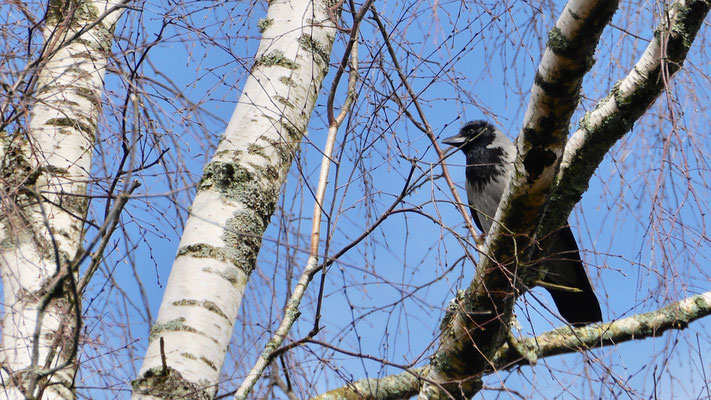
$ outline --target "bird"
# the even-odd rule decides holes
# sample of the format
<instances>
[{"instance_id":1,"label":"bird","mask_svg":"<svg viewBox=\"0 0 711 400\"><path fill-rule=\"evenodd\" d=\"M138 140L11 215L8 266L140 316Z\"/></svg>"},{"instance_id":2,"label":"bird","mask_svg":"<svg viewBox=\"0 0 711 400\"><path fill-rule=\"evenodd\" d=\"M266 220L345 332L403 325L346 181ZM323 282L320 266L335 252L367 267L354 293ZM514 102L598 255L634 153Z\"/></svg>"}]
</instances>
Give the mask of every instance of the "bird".
<instances>
[{"instance_id":1,"label":"bird","mask_svg":"<svg viewBox=\"0 0 711 400\"><path fill-rule=\"evenodd\" d=\"M466 160L465 170L467 199L474 222L480 231L487 234L491 226L501 198L508 184L514 165L516 154L515 146L505 134L487 121L479 120L466 123L456 135L442 140L443 144L455 146L465 154ZM551 234L550 255L541 258L546 272L541 285L549 292L560 314L567 322L576 327L603 321L600 306L580 257L578 246L569 225Z\"/></svg>"}]
</instances>

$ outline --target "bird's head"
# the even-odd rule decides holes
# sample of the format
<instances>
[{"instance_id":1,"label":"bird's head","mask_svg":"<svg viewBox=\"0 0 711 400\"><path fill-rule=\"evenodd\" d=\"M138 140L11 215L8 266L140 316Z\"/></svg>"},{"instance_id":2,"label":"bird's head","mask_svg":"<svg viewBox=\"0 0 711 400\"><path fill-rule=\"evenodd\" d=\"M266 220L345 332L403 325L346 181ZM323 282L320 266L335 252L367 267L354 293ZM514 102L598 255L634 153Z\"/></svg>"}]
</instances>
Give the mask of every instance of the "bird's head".
<instances>
[{"instance_id":1,"label":"bird's head","mask_svg":"<svg viewBox=\"0 0 711 400\"><path fill-rule=\"evenodd\" d=\"M500 131L491 124L482 120L468 122L462 127L457 135L442 140L442 143L458 147L458 148L467 154L471 149L498 148L509 148L512 146L510 140Z\"/></svg>"},{"instance_id":2,"label":"bird's head","mask_svg":"<svg viewBox=\"0 0 711 400\"><path fill-rule=\"evenodd\" d=\"M467 182L469 186L481 191L494 180L505 185L508 180L508 175L512 169L515 155L515 149L513 144L505 134L486 121L479 120L466 123L455 136L444 139L442 143L458 147L465 154L467 167L466 172ZM498 193L499 198L503 190L503 186ZM503 176L507 176L504 180L498 178Z\"/></svg>"}]
</instances>

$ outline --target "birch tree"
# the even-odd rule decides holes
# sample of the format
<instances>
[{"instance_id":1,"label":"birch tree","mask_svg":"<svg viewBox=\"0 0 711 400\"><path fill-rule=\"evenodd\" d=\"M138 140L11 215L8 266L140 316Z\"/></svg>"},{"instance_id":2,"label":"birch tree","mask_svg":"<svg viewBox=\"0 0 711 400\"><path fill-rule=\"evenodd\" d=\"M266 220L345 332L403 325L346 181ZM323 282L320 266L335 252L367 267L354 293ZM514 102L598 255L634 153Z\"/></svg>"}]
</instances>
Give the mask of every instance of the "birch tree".
<instances>
[{"instance_id":1,"label":"birch tree","mask_svg":"<svg viewBox=\"0 0 711 400\"><path fill-rule=\"evenodd\" d=\"M169 398L203 392L207 399L214 394L233 328L248 279L254 269L263 234L269 222L289 167L304 133L328 67L329 56L335 33L327 12L328 5L321 1L271 1L266 18L262 21L262 37L255 61L232 117L210 162L205 166L186 224L157 319L152 327L146 357L134 387L134 398Z\"/></svg>"},{"instance_id":2,"label":"birch tree","mask_svg":"<svg viewBox=\"0 0 711 400\"><path fill-rule=\"evenodd\" d=\"M704 317L711 311L708 238L708 109L707 0L641 4L586 0L564 3L401 2L276 0L271 2L34 3L8 2L3 5L2 177L3 385L7 398L280 398L359 399L508 397L649 398L708 396L711 343ZM487 119L517 141L516 169L487 237L476 231L464 200L464 164L439 142L471 119ZM547 236L570 221L603 309L604 323L575 328L566 325L535 284L534 264Z\"/></svg>"},{"instance_id":3,"label":"birch tree","mask_svg":"<svg viewBox=\"0 0 711 400\"><path fill-rule=\"evenodd\" d=\"M37 22L42 32L43 46L5 88L7 95L3 101L2 174L3 216L0 231L2 244L0 258L5 306L2 327L1 371L4 393L7 398L73 398L73 379L77 369L76 357L81 326L81 293L85 282L79 280L78 267L92 249L82 247L88 203L85 197L89 181L96 130L101 109L101 97L107 57L113 41L113 27L123 11L124 3L105 1L57 1L49 3L43 20ZM22 110L12 109L11 96L21 97L17 102L30 108L27 125L16 124L14 120L22 117ZM109 224L116 215L112 213L104 223ZM91 270L83 278L90 278ZM15 130L5 132L9 126Z\"/></svg>"},{"instance_id":4,"label":"birch tree","mask_svg":"<svg viewBox=\"0 0 711 400\"><path fill-rule=\"evenodd\" d=\"M709 9L709 3L676 1L669 9L667 17L657 29L658 33L630 73L594 111L587 113L567 148L568 121L574 112L584 75L587 71L597 39L618 6L616 2L569 1L549 36L549 40L536 76L522 131L517 142L517 154L513 176L499 206L495 224L487 243L488 256L480 259L476 276L469 288L445 318L442 345L433 357L428 375L434 382L425 383L420 393L421 398L447 398L453 393L469 398L480 389L479 375L491 365L491 361L506 340L515 299L527 290L525 249L531 246L527 238L543 238L564 225L573 205L580 199L596 165L612 144L629 130L635 121L665 89L664 83L678 70ZM709 310L711 296L711 292L694 299L701 310ZM623 327L609 326L598 328L613 333ZM522 288L510 277L521 275ZM565 163L560 165L565 149ZM482 319L471 316L482 313ZM673 313L688 314L674 309ZM636 336L628 330L625 335Z\"/></svg>"}]
</instances>

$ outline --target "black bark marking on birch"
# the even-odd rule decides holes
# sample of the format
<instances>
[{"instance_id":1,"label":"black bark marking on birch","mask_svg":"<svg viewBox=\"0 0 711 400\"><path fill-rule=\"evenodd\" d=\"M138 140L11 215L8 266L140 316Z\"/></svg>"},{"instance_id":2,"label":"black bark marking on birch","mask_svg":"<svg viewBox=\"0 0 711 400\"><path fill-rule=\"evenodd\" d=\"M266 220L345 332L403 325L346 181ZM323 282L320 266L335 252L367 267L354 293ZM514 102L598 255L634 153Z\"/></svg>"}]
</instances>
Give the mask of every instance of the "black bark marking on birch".
<instances>
[{"instance_id":1,"label":"black bark marking on birch","mask_svg":"<svg viewBox=\"0 0 711 400\"><path fill-rule=\"evenodd\" d=\"M586 64L585 64L576 69L569 69L556 76L556 82L552 83L545 80L544 76L540 74L540 71L537 71L534 79L535 84L545 91L545 94L559 101L566 101L569 97L571 102L575 102L577 105L577 99L581 82L582 81L574 78L586 72L590 67ZM555 109L555 104L550 106Z\"/></svg>"},{"instance_id":2,"label":"black bark marking on birch","mask_svg":"<svg viewBox=\"0 0 711 400\"><path fill-rule=\"evenodd\" d=\"M219 371L218 370L216 366L215 363L212 362L205 357L203 356L202 355L199 359L208 366L215 371Z\"/></svg>"},{"instance_id":3,"label":"black bark marking on birch","mask_svg":"<svg viewBox=\"0 0 711 400\"><path fill-rule=\"evenodd\" d=\"M523 162L526 170L529 174L528 181L532 182L537 180L545 169L556 162L557 158L554 152L541 147L536 147L529 150Z\"/></svg>"}]
</instances>

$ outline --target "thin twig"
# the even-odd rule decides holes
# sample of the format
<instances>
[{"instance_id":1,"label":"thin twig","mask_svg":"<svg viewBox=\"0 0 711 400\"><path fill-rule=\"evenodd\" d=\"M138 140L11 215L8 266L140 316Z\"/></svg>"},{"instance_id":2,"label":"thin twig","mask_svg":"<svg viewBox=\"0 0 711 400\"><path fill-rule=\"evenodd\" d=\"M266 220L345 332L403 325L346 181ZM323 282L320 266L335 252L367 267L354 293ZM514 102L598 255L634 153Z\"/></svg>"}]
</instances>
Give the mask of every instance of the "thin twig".
<instances>
[{"instance_id":1,"label":"thin twig","mask_svg":"<svg viewBox=\"0 0 711 400\"><path fill-rule=\"evenodd\" d=\"M345 101L338 116L330 120L327 140L324 148L317 190L316 190L311 233L310 254L303 272L291 295L284 313L284 317L280 325L249 373L236 392L234 399L245 399L274 357L300 313L298 308L309 284L319 267L318 256L323 209L322 205L328 183L328 174L332 160L332 156L338 130L345 118L348 114L356 96L355 83L358 77L357 69L358 65L357 40L353 40L350 53L350 61L351 69L349 83L349 87ZM360 21L356 21L352 30L354 33L352 37L357 38L358 25ZM335 80L332 91L337 89L338 81ZM334 115L331 111L329 115Z\"/></svg>"},{"instance_id":2,"label":"thin twig","mask_svg":"<svg viewBox=\"0 0 711 400\"><path fill-rule=\"evenodd\" d=\"M420 118L423 125L423 131L430 140L437 155L440 160L445 159L445 154L441 149L423 110L420 104L417 100L417 96L408 81L399 64L397 55L390 42L388 33L377 12L374 7L371 7L374 20L377 24L396 70L401 80L418 112ZM442 174L454 198L456 207L466 222L466 226L478 246L484 246L484 241L482 235L477 234L469 213L458 193L458 191L449 173L445 163L441 163Z\"/></svg>"}]
</instances>

